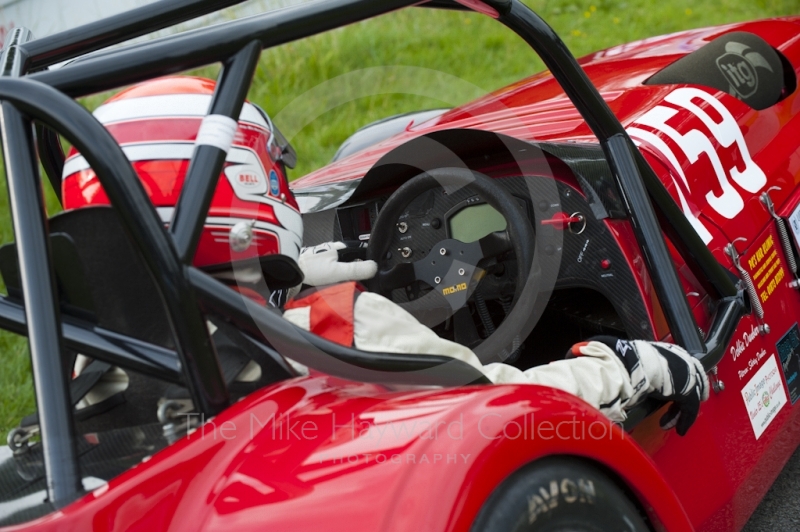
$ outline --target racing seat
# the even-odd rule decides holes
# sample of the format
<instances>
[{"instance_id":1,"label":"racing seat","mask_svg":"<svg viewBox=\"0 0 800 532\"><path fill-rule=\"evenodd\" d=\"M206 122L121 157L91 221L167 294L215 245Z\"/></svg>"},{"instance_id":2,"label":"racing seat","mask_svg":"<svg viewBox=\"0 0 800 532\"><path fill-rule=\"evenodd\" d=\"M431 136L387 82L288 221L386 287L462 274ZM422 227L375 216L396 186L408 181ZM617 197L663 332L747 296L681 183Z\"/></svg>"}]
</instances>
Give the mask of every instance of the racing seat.
<instances>
[{"instance_id":1,"label":"racing seat","mask_svg":"<svg viewBox=\"0 0 800 532\"><path fill-rule=\"evenodd\" d=\"M154 282L141 259L132 246L114 210L109 207L90 207L64 212L55 216L49 222L52 254L62 313L109 330L168 349L175 347L166 314ZM160 402L167 400L188 400L189 394L183 387L133 372L127 372L129 379L127 388L88 408L84 405L75 411L80 431L105 430L155 422ZM240 397L268 384L293 377L295 373L280 356L249 341L233 327L212 317L209 324L222 372L232 396ZM112 370L112 365L95 360L77 377L69 381L73 407ZM0 247L0 270L11 298L21 299L16 249L13 243ZM64 353L64 371L71 375L77 353ZM21 422L22 427L38 424L38 417L33 413ZM113 408L114 416L99 416Z\"/></svg>"}]
</instances>

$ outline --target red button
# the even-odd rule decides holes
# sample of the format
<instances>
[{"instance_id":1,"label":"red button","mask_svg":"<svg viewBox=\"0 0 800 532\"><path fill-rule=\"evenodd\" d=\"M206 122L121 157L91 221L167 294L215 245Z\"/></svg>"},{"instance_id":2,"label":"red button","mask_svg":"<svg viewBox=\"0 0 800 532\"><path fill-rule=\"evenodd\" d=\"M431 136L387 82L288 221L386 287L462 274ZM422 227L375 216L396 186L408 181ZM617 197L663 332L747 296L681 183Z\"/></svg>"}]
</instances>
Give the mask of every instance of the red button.
<instances>
[{"instance_id":1,"label":"red button","mask_svg":"<svg viewBox=\"0 0 800 532\"><path fill-rule=\"evenodd\" d=\"M541 221L541 225L550 225L559 230L563 230L567 228L570 224L574 223L578 223L582 221L582 217L578 216L570 216L563 212L558 212L554 214L553 218Z\"/></svg>"},{"instance_id":2,"label":"red button","mask_svg":"<svg viewBox=\"0 0 800 532\"><path fill-rule=\"evenodd\" d=\"M603 259L600 261L600 265L602 269L606 270L610 268L611 266L611 261L608 259Z\"/></svg>"}]
</instances>

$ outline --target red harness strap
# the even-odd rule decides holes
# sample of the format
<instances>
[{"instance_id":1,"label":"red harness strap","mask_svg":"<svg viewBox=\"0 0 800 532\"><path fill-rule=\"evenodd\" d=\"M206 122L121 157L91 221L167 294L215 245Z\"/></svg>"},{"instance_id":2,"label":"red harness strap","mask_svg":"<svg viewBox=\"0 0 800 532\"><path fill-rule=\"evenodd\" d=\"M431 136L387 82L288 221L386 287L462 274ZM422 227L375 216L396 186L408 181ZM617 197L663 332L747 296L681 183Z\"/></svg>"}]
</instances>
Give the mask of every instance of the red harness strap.
<instances>
[{"instance_id":1,"label":"red harness strap","mask_svg":"<svg viewBox=\"0 0 800 532\"><path fill-rule=\"evenodd\" d=\"M349 347L353 346L354 326L354 307L356 298L364 289L358 282L347 282L320 288L311 288L300 293L297 297L286 303L285 310L310 307L310 331L331 341Z\"/></svg>"}]
</instances>

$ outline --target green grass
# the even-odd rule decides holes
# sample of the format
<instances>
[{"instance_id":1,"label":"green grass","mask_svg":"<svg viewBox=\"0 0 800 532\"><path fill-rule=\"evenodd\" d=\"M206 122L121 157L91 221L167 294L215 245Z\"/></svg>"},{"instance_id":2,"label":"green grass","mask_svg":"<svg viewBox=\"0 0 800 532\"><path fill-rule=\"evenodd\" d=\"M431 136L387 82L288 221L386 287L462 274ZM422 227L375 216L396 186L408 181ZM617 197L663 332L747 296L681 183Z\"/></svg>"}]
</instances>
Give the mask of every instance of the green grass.
<instances>
[{"instance_id":1,"label":"green grass","mask_svg":"<svg viewBox=\"0 0 800 532\"><path fill-rule=\"evenodd\" d=\"M266 109L294 145L299 155L299 163L291 177L298 177L327 163L345 138L361 126L384 117L413 110L457 105L544 69L540 60L519 38L496 22L477 14L420 9L409 9L264 52L248 97ZM676 0L655 2L644 0L527 0L553 26L576 56L641 38L698 27L773 16L800 14L800 0ZM0 434L5 434L21 417L35 409L25 339L0 332ZM0 192L0 238L4 243L13 240L6 194ZM51 191L47 190L48 211L55 212L58 208ZM94 96L83 103L92 108L103 100ZM214 76L217 68L204 69L201 74Z\"/></svg>"},{"instance_id":2,"label":"green grass","mask_svg":"<svg viewBox=\"0 0 800 532\"><path fill-rule=\"evenodd\" d=\"M462 103L542 70L544 66L536 54L517 36L493 20L478 14L419 9L405 10L271 50L263 54L250 95L251 99L265 108L285 134L290 137L299 155L299 164L292 177L302 176L328 162L342 141L360 126L390 115L422 108L432 108ZM528 4L538 11L562 37L575 56L581 56L600 49L647 37L698 27L800 12L800 0L676 0L657 2L649 0L528 0ZM357 92L372 95L348 102L346 97ZM325 82L324 89L313 91Z\"/></svg>"}]
</instances>

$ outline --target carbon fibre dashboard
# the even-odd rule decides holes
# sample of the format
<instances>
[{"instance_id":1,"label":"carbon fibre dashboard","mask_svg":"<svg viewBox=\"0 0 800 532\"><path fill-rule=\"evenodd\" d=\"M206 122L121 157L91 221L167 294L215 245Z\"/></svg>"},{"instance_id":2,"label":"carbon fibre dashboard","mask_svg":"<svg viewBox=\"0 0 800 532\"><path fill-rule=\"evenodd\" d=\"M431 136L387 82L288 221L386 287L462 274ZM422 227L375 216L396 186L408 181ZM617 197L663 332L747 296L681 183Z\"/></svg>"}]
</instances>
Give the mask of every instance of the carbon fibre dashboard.
<instances>
[{"instance_id":1,"label":"carbon fibre dashboard","mask_svg":"<svg viewBox=\"0 0 800 532\"><path fill-rule=\"evenodd\" d=\"M582 192L563 182L546 177L517 177L498 178L499 183L514 196L533 225L536 236L535 259L543 271L542 293L554 292L549 304L567 315L639 338L653 338L653 332L635 278L606 221L597 218ZM453 192L435 189L415 199L397 220L384 266L390 267L402 262L412 262L426 256L436 243L452 236L452 221L454 216L470 207L484 204L482 198L467 186ZM328 207L304 215L306 246L332 240L355 240L368 243L371 229L388 195L379 194L356 202L335 201ZM481 293L499 297L512 293L516 280L511 267L494 269L495 275L487 275L481 282ZM611 305L613 312L584 301L568 301L558 297L561 290L577 288L588 289L602 295ZM553 222L557 217L579 214L585 223L564 226ZM403 294L396 289L392 297L399 302L415 298L413 289ZM479 225L485 222L485 218L475 217L465 223ZM473 227L474 234L480 234L485 228ZM313 191L303 191L307 202ZM505 259L513 261L513 254Z\"/></svg>"}]
</instances>

